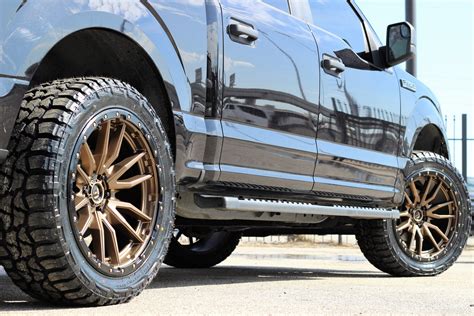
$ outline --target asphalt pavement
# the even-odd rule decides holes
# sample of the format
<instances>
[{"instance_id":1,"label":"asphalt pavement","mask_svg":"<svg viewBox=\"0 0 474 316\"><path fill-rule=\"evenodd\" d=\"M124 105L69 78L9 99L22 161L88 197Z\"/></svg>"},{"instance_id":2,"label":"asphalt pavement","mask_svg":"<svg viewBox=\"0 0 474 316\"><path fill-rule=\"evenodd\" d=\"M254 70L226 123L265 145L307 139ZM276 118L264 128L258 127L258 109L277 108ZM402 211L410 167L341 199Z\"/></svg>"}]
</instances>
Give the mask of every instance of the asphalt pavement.
<instances>
[{"instance_id":1,"label":"asphalt pavement","mask_svg":"<svg viewBox=\"0 0 474 316\"><path fill-rule=\"evenodd\" d=\"M423 278L395 278L379 272L368 263L357 248L352 246L341 247L304 244L296 244L290 247L284 245L276 246L248 245L240 246L228 260L215 268L200 270L182 270L165 267L161 269L158 277L144 293L127 305L97 308L62 308L35 301L16 288L0 268L0 315L20 315L24 314L45 315L249 315L313 315L317 314L382 315L386 314L405 315L474 315L474 239L456 264L442 276Z\"/></svg>"}]
</instances>

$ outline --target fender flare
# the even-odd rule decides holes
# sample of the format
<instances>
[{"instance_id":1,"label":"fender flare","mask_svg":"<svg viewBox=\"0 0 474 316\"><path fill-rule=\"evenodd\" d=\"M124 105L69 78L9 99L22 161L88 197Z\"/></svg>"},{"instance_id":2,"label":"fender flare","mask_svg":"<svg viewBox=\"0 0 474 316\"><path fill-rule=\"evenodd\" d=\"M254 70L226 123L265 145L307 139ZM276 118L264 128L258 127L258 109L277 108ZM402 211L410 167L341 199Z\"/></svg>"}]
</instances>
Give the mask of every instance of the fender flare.
<instances>
[{"instance_id":1,"label":"fender flare","mask_svg":"<svg viewBox=\"0 0 474 316\"><path fill-rule=\"evenodd\" d=\"M142 47L159 72L164 82L172 107L172 111L188 111L191 106L191 89L178 52L169 34L148 10L148 8L143 8L149 12L146 19L133 23L118 15L109 12L97 11L83 11L55 20L46 22L40 21L38 17L32 20L25 21L27 16L37 16L31 12L23 12L22 17L14 20L15 27L32 27L36 23L44 23L35 34L34 40L27 41L24 37L24 33L13 31L4 45L4 52L19 51L11 46L20 44L23 52L16 56L10 56L10 64L5 68L6 73L29 82L43 59L55 45L68 36L76 32L92 28L100 28L119 32ZM34 7L26 5L21 11L34 10Z\"/></svg>"},{"instance_id":2,"label":"fender flare","mask_svg":"<svg viewBox=\"0 0 474 316\"><path fill-rule=\"evenodd\" d=\"M400 144L400 153L398 157L400 169L395 186L397 188L399 193L395 194L393 201L397 205L403 202L403 193L405 185L405 178L404 171L407 167L416 142L421 132L426 126L431 125L435 126L441 134L447 146L447 136L444 122L438 106L429 97L421 97L418 100L409 116L402 117L402 120L406 120L406 124L401 125L406 126L404 132L402 129Z\"/></svg>"},{"instance_id":3,"label":"fender flare","mask_svg":"<svg viewBox=\"0 0 474 316\"><path fill-rule=\"evenodd\" d=\"M402 149L401 155L408 158L410 157L414 149L417 140L421 132L426 126L431 125L435 126L439 131L447 146L447 137L445 123L439 110L437 105L430 99L426 97L419 98L412 112L407 119L408 119L405 132L402 137Z\"/></svg>"}]
</instances>

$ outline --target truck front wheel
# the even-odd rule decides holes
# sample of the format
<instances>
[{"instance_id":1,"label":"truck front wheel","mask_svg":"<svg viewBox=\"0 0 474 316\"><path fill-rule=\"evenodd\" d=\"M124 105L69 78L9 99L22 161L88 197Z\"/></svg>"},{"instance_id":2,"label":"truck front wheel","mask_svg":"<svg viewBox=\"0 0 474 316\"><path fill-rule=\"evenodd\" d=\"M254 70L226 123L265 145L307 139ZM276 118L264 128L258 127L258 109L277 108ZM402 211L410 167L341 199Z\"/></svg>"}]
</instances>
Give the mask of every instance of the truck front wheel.
<instances>
[{"instance_id":1,"label":"truck front wheel","mask_svg":"<svg viewBox=\"0 0 474 316\"><path fill-rule=\"evenodd\" d=\"M1 171L1 213L3 238L0 242L0 263L18 286L33 297L59 304L96 305L107 305L125 302L139 294L156 275L166 253L173 227L175 204L175 181L170 146L162 123L147 100L136 90L128 84L108 78L78 78L51 82L33 89L25 95L9 147L10 153Z\"/></svg>"},{"instance_id":2,"label":"truck front wheel","mask_svg":"<svg viewBox=\"0 0 474 316\"><path fill-rule=\"evenodd\" d=\"M401 216L399 220L365 220L359 222L358 229L356 236L361 250L369 261L380 270L395 276L427 276L436 275L448 269L458 258L466 244L469 235L471 223L470 209L471 205L466 186L462 177L447 159L439 155L429 152L415 152L406 171L406 178L405 201L400 208Z\"/></svg>"}]
</instances>

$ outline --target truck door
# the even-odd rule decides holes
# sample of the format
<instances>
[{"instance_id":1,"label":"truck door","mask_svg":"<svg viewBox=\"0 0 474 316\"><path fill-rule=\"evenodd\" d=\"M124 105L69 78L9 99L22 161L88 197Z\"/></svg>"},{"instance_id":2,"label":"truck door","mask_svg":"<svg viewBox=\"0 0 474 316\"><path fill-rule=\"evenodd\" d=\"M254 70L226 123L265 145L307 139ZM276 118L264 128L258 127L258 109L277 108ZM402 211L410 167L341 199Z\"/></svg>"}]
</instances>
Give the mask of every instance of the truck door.
<instances>
[{"instance_id":1,"label":"truck door","mask_svg":"<svg viewBox=\"0 0 474 316\"><path fill-rule=\"evenodd\" d=\"M310 24L318 46L321 60L321 78L320 115L318 125L317 143L319 156L315 172L315 191L336 193L344 192L352 196L366 196L389 200L393 198L395 191L394 186L398 172L398 163L397 159L400 130L400 104L399 85L395 72L391 69L384 70L374 66L374 58L379 58L375 51L380 45L375 37L368 35L372 30L352 0L337 0L325 1L309 0L309 12L312 17Z\"/></svg>"},{"instance_id":2,"label":"truck door","mask_svg":"<svg viewBox=\"0 0 474 316\"><path fill-rule=\"evenodd\" d=\"M224 139L220 165L221 171L220 182L241 183L260 186L264 188L282 187L298 191L311 191L316 157L316 125L319 96L319 58L313 36L306 23L290 15L287 0L251 1L221 0L223 13L224 37L224 77L222 121Z\"/></svg>"}]
</instances>

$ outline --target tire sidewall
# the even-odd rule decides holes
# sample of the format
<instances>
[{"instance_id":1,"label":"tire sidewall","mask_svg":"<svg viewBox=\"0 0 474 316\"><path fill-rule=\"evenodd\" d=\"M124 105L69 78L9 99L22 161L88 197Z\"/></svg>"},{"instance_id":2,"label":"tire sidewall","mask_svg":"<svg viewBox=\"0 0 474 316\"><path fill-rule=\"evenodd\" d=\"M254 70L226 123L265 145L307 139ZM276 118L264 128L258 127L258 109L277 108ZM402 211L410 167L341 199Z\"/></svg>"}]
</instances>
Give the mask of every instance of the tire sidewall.
<instances>
[{"instance_id":1,"label":"tire sidewall","mask_svg":"<svg viewBox=\"0 0 474 316\"><path fill-rule=\"evenodd\" d=\"M421 261L417 260L405 253L400 244L398 235L396 232L396 220L384 220L384 224L392 249L396 256L403 264L407 268L411 270L415 270L417 273L421 271L443 271L444 267L448 267L457 259L465 245L468 237L468 228L470 220L470 205L462 178L459 175L449 163L441 164L437 161L417 159L406 170L406 181L419 174L428 171L441 176L453 189L458 200L457 211L460 213L455 228L454 233L444 251L440 254L438 258L430 261ZM437 156L438 159L442 158Z\"/></svg>"},{"instance_id":2,"label":"tire sidewall","mask_svg":"<svg viewBox=\"0 0 474 316\"><path fill-rule=\"evenodd\" d=\"M130 91L121 87L109 87L106 89L102 89L89 96L81 105L81 109L75 112L69 122L70 130L66 132L59 146L58 164L56 173L59 195L57 199L58 220L61 242L66 257L77 276L88 288L101 295L106 295L111 288L114 292L131 291L146 285L156 274L163 259L166 254L174 219L174 201L175 191L173 165L171 158L169 144L160 120L147 102L130 96ZM85 127L92 119L101 113L113 109L122 109L131 112L138 117L150 132L149 145L152 150L156 150L156 159L160 166L159 183L162 189L160 193L161 199L158 214L152 235L156 238L153 248L144 263L135 271L124 277L111 277L100 272L91 265L78 245L70 218L69 211L71 204L70 196L71 188L70 172L75 153L75 149Z\"/></svg>"}]
</instances>

